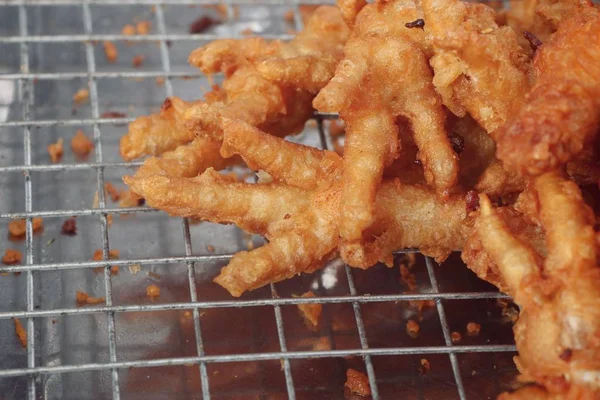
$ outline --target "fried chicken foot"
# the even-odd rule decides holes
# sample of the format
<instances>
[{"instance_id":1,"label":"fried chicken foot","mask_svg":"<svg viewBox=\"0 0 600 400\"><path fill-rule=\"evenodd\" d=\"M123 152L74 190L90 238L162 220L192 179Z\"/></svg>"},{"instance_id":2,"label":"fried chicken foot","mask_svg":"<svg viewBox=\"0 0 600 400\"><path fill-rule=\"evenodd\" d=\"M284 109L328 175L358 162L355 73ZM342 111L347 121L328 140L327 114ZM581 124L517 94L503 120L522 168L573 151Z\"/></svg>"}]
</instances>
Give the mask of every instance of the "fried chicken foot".
<instances>
[{"instance_id":1,"label":"fried chicken foot","mask_svg":"<svg viewBox=\"0 0 600 400\"><path fill-rule=\"evenodd\" d=\"M536 389L526 388L504 398L521 398L530 392L543 399L560 398L596 398L600 393L600 269L597 264L598 246L593 228L594 218L593 213L583 201L581 193L575 183L565 179L556 171L539 176L533 183L539 199L539 218L545 230L548 249L546 257L522 236L513 232L514 226L509 226L497 209L493 209L486 195L480 195L481 213L475 224L475 231L481 240L483 249L497 267L500 283L521 307L520 317L514 329L518 353L516 363L524 378L537 383L542 388Z\"/></svg>"},{"instance_id":2,"label":"fried chicken foot","mask_svg":"<svg viewBox=\"0 0 600 400\"><path fill-rule=\"evenodd\" d=\"M145 155L159 155L166 151L174 150L178 146L191 141L195 136L183 128L183 112L192 104L173 96L165 100L161 108L160 112L147 116L143 116L139 117L129 125L129 130L127 134L121 138L120 147L120 152L123 159L130 161Z\"/></svg>"},{"instance_id":3,"label":"fried chicken foot","mask_svg":"<svg viewBox=\"0 0 600 400\"><path fill-rule=\"evenodd\" d=\"M203 174L195 178L181 178L155 175L141 177L124 176L124 181L134 191L145 198L148 205L158 208L174 216L187 217L225 224L233 223L249 232L268 236L268 227L275 222L284 219L286 215L297 214L307 207L309 194L300 189L276 184L248 184L220 174L212 169L207 169Z\"/></svg>"},{"instance_id":4,"label":"fried chicken foot","mask_svg":"<svg viewBox=\"0 0 600 400\"><path fill-rule=\"evenodd\" d=\"M424 29L432 46L434 54L430 61L435 76L433 81L446 106L457 116L464 116L467 111L487 132L492 132L501 126L518 111L523 102L524 95L529 89L528 72L530 68L528 55L519 45L515 32L509 27L499 27L496 23L494 10L482 4L465 2L458 0L421 0L425 23Z\"/></svg>"},{"instance_id":5,"label":"fried chicken foot","mask_svg":"<svg viewBox=\"0 0 600 400\"><path fill-rule=\"evenodd\" d=\"M267 134L241 121L225 120L222 122L224 130L224 138L220 153L225 157L230 157L235 154L240 154L250 168L264 171L277 180L302 189L314 190L324 183L331 183L340 179L342 167L342 159L334 153L285 141L281 139Z\"/></svg>"},{"instance_id":6,"label":"fried chicken foot","mask_svg":"<svg viewBox=\"0 0 600 400\"><path fill-rule=\"evenodd\" d=\"M426 180L441 193L445 193L456 183L458 170L457 161L444 128L444 115L439 98L432 84L432 75L425 56L417 44L410 39L410 33L398 34L397 25L402 25L402 18L389 25L386 12L402 15L394 2L385 8L381 5L369 5L364 7L358 15L353 33L344 49L344 57L337 69L334 78L318 95L313 103L320 112L339 112L346 123L346 143L344 149L344 180L342 192L342 222L339 233L343 239L349 241L360 240L363 231L373 223L374 199L385 168L397 158L399 148L396 118L401 116L406 118L412 126L415 142L419 150L418 156L424 166ZM405 15L415 15L412 9Z\"/></svg>"},{"instance_id":7,"label":"fried chicken foot","mask_svg":"<svg viewBox=\"0 0 600 400\"><path fill-rule=\"evenodd\" d=\"M556 33L538 51L534 63L536 82L528 96L526 103L513 120L497 132L497 155L504 163L508 170L524 175L538 175L556 168L571 160L583 150L596 136L600 123L600 13L595 7L587 6L570 18L561 23Z\"/></svg>"}]
</instances>

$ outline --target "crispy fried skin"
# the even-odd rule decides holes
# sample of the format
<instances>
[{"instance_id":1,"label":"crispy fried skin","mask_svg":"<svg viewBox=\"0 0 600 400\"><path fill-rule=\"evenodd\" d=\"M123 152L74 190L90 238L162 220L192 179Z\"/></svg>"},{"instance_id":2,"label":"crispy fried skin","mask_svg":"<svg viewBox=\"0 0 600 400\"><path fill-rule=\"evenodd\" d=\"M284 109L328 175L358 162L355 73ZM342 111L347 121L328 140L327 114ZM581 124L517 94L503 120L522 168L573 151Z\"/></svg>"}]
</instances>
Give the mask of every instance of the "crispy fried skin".
<instances>
[{"instance_id":1,"label":"crispy fried skin","mask_svg":"<svg viewBox=\"0 0 600 400\"><path fill-rule=\"evenodd\" d=\"M528 74L530 67L529 58L524 50L519 46L515 32L509 27L499 27L496 23L494 10L482 4L465 2L458 0L421 0L425 22L424 29L429 38L434 54L430 61L435 73L433 82L447 107L457 116L463 116L468 112L487 132L492 132L504 124L522 105L524 94L529 88Z\"/></svg>"},{"instance_id":2,"label":"crispy fried skin","mask_svg":"<svg viewBox=\"0 0 600 400\"><path fill-rule=\"evenodd\" d=\"M323 6L315 10L303 31L299 32L295 38L289 42L276 42L278 48L275 54L260 61L257 65L258 71L268 80L284 86L290 86L316 94L332 78L336 67L343 54L343 45L348 38L350 32L343 20L339 10L335 7Z\"/></svg>"},{"instance_id":3,"label":"crispy fried skin","mask_svg":"<svg viewBox=\"0 0 600 400\"><path fill-rule=\"evenodd\" d=\"M362 234L373 222L373 205L377 189L382 179L384 168L392 163L398 154L398 129L395 118L402 116L408 120L412 127L427 181L441 193L447 192L457 181L457 161L444 128L445 117L440 100L432 84L432 75L425 55L419 46L421 37L404 26L402 22L409 22L418 14L413 6L400 7L398 2L365 6L357 17L354 30L344 49L344 58L338 66L334 78L318 95L313 103L320 112L339 112L346 123L346 143L344 149L344 182L342 191L342 223L340 227L341 237L346 240L359 240ZM390 21L390 15L396 17Z\"/></svg>"},{"instance_id":4,"label":"crispy fried skin","mask_svg":"<svg viewBox=\"0 0 600 400\"><path fill-rule=\"evenodd\" d=\"M245 290L252 290L270 283L289 278L297 274L313 272L338 251L339 204L341 192L338 184L326 190L315 192L311 205L306 212L269 226L270 243L252 252L238 253L215 280L235 297L240 296ZM376 212L378 228L378 239L367 247L367 253L355 254L357 246L342 248L342 256L353 262L355 267L365 268L380 260L390 261L392 249L417 247L427 254L443 259L454 249L461 247L469 231L466 216L464 200L454 197L444 202L438 199L430 189L418 186L400 185L393 181L385 181L378 194ZM357 250L363 252L361 245Z\"/></svg>"},{"instance_id":5,"label":"crispy fried skin","mask_svg":"<svg viewBox=\"0 0 600 400\"><path fill-rule=\"evenodd\" d=\"M281 222L271 229L276 232L267 244L258 249L248 252L240 252L235 255L227 266L223 268L214 281L229 291L232 296L239 297L244 291L251 290L261 287L271 282L277 282L294 276L301 273L310 273L322 267L324 263L332 254L336 248L338 238L337 211L340 199L340 191L334 187L316 195L311 202L310 208L306 211Z\"/></svg>"},{"instance_id":6,"label":"crispy fried skin","mask_svg":"<svg viewBox=\"0 0 600 400\"><path fill-rule=\"evenodd\" d=\"M222 124L224 129L224 138L220 153L225 157L229 157L235 154L239 154L250 168L265 171L275 179L296 187L309 190L317 189L321 185L337 181L341 175L342 163L341 157L334 153L288 142L267 134L239 120L224 120Z\"/></svg>"},{"instance_id":7,"label":"crispy fried skin","mask_svg":"<svg viewBox=\"0 0 600 400\"><path fill-rule=\"evenodd\" d=\"M277 184L266 184L254 185L236 181L209 168L201 175L195 178L181 178L155 175L142 177L124 176L124 181L137 193L145 198L147 204L165 211L171 215L194 218L219 223L232 223L249 232L265 235L270 224L283 219L287 215L293 215L305 209L308 204L308 195L304 190Z\"/></svg>"},{"instance_id":8,"label":"crispy fried skin","mask_svg":"<svg viewBox=\"0 0 600 400\"><path fill-rule=\"evenodd\" d=\"M353 28L357 15L361 11L363 7L367 5L367 0L337 0L337 5L344 20L348 27Z\"/></svg>"},{"instance_id":9,"label":"crispy fried skin","mask_svg":"<svg viewBox=\"0 0 600 400\"><path fill-rule=\"evenodd\" d=\"M575 183L565 179L556 171L539 176L533 183L539 199L539 217L545 231L548 248L547 257L535 250L534 245L513 231L499 212L493 208L485 195L480 196L481 214L475 225L476 234L480 237L483 250L488 253L499 273L498 278L522 309L520 317L514 329L516 342L519 353L516 362L525 379L536 382L544 388L526 388L505 398L522 398L531 392L540 398L596 398L600 393L600 269L597 263L598 247L592 225L594 221L593 213L583 201L581 193Z\"/></svg>"},{"instance_id":10,"label":"crispy fried skin","mask_svg":"<svg viewBox=\"0 0 600 400\"><path fill-rule=\"evenodd\" d=\"M146 160L135 173L135 177L144 177L154 175L160 175L174 177L194 177L201 173L210 167L219 170L240 162L239 158L235 157L229 158L223 158L219 153L221 146L221 141L210 137L198 136L192 140L189 144L179 146L174 150L166 152L157 157L152 157Z\"/></svg>"},{"instance_id":11,"label":"crispy fried skin","mask_svg":"<svg viewBox=\"0 0 600 400\"><path fill-rule=\"evenodd\" d=\"M571 160L585 148L596 136L600 122L600 20L600 11L592 6L583 8L572 17L561 23L557 31L548 42L543 45L537 53L534 63L536 78L536 83L527 97L526 103L513 120L497 132L497 154L508 170L524 175L538 175L558 167Z\"/></svg>"},{"instance_id":12,"label":"crispy fried skin","mask_svg":"<svg viewBox=\"0 0 600 400\"><path fill-rule=\"evenodd\" d=\"M120 149L121 156L128 161L138 158L145 155L159 155L166 151L174 150L179 145L189 142L194 138L193 134L183 129L183 111L192 104L173 96L166 99L159 113L139 117L129 125L129 130L127 134L121 138Z\"/></svg>"}]
</instances>

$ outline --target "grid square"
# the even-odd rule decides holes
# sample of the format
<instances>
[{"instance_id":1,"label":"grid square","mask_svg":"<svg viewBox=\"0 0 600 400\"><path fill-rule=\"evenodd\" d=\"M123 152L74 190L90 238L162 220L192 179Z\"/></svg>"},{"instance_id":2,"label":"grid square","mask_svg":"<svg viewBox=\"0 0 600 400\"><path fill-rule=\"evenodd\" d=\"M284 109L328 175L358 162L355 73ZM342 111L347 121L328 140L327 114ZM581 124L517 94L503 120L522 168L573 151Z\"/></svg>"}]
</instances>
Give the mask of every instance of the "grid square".
<instances>
[{"instance_id":1,"label":"grid square","mask_svg":"<svg viewBox=\"0 0 600 400\"><path fill-rule=\"evenodd\" d=\"M75 5L62 5L58 6L52 5L37 5L26 7L28 26L28 34L31 36L42 36L49 35L53 36L60 35L79 35L84 33L82 14L82 7ZM62 23L65 21L69 21L69 23Z\"/></svg>"},{"instance_id":2,"label":"grid square","mask_svg":"<svg viewBox=\"0 0 600 400\"><path fill-rule=\"evenodd\" d=\"M268 306L253 307L208 309L201 311L200 318L205 351L207 355L226 354L244 354L280 351L273 308Z\"/></svg>"},{"instance_id":3,"label":"grid square","mask_svg":"<svg viewBox=\"0 0 600 400\"><path fill-rule=\"evenodd\" d=\"M150 368L137 368L120 370L120 385L122 392L127 394L127 399L136 400L159 399L179 399L202 400L202 386L200 380L198 365L183 365L181 366L165 366Z\"/></svg>"},{"instance_id":4,"label":"grid square","mask_svg":"<svg viewBox=\"0 0 600 400\"><path fill-rule=\"evenodd\" d=\"M4 300L0 304L0 311L25 311L27 306L27 300L25 295L26 291L26 274L20 273L2 273L0 276L0 289ZM7 248L12 248L20 251L24 256L24 243L16 245L11 243L6 245L2 246L2 256ZM14 326L11 325L10 338L14 337ZM12 323L11 319L6 320L2 319L0 323L6 324L4 321L8 321ZM3 326L4 331L6 331L7 327Z\"/></svg>"},{"instance_id":5,"label":"grid square","mask_svg":"<svg viewBox=\"0 0 600 400\"><path fill-rule=\"evenodd\" d=\"M24 164L24 158L23 127L7 127L5 128L0 128L0 167L18 166ZM2 106L0 106L0 113L1 111ZM5 173L0 173L1 176ZM0 80L0 87L2 84ZM2 96L1 91L0 92L0 96Z\"/></svg>"},{"instance_id":6,"label":"grid square","mask_svg":"<svg viewBox=\"0 0 600 400\"><path fill-rule=\"evenodd\" d=\"M108 330L106 314L101 313L81 315L58 316L36 319L36 328L40 333L36 351L39 358L38 365L43 366L66 365L79 365L91 363L104 363L109 362L108 341ZM58 290L68 289L64 287Z\"/></svg>"},{"instance_id":7,"label":"grid square","mask_svg":"<svg viewBox=\"0 0 600 400\"><path fill-rule=\"evenodd\" d=\"M29 67L32 73L62 73L87 72L87 64L85 56L84 46L83 42L71 41L64 42L32 42L28 43L28 51L30 64Z\"/></svg>"},{"instance_id":8,"label":"grid square","mask_svg":"<svg viewBox=\"0 0 600 400\"><path fill-rule=\"evenodd\" d=\"M54 80L48 80L40 79L35 81L31 88L33 95L33 105L31 108L31 120L59 119L61 120L78 119L85 119L93 117L89 97L86 101L79 103L73 102L73 97L79 90L89 90L88 82L84 79ZM48 136L57 134L65 130L59 126L45 127L41 130L42 136ZM45 131L50 133L44 135Z\"/></svg>"},{"instance_id":9,"label":"grid square","mask_svg":"<svg viewBox=\"0 0 600 400\"><path fill-rule=\"evenodd\" d=\"M49 400L71 400L106 399L112 398L111 370L100 370L98 371L77 371L60 374L56 374L48 375L44 380L44 389L45 398ZM26 398L25 394L24 396L18 398ZM26 383L23 387L27 388Z\"/></svg>"},{"instance_id":10,"label":"grid square","mask_svg":"<svg viewBox=\"0 0 600 400\"><path fill-rule=\"evenodd\" d=\"M15 43L0 43L0 79L2 76L2 74L11 73L18 73L20 69L21 61L21 55L20 48L19 44ZM4 97L3 99L2 104L6 104Z\"/></svg>"},{"instance_id":11,"label":"grid square","mask_svg":"<svg viewBox=\"0 0 600 400\"><path fill-rule=\"evenodd\" d=\"M157 30L151 5L105 4L92 4L90 10L92 21L93 33L98 35L107 34L121 34L123 27L128 24L135 24L136 22L147 21L151 21L151 28L149 34L155 34Z\"/></svg>"},{"instance_id":12,"label":"grid square","mask_svg":"<svg viewBox=\"0 0 600 400\"><path fill-rule=\"evenodd\" d=\"M18 7L7 5L0 5L0 14L3 18L2 21L3 22L0 26L0 37L18 36L19 32L19 28Z\"/></svg>"},{"instance_id":13,"label":"grid square","mask_svg":"<svg viewBox=\"0 0 600 400\"><path fill-rule=\"evenodd\" d=\"M265 361L240 362L223 364L215 363L208 364L208 374L210 382L210 386L211 398L222 400L226 400L249 399L256 398L262 395L266 398L276 400L282 400L287 398L285 386L284 374L281 369L281 363L277 360Z\"/></svg>"},{"instance_id":14,"label":"grid square","mask_svg":"<svg viewBox=\"0 0 600 400\"><path fill-rule=\"evenodd\" d=\"M25 212L25 189L23 171L11 171L9 172L0 172L0 185L3 189L3 193L0 197L0 213L8 213ZM0 220L0 227L4 229L0 234L2 235L7 234L7 226L9 222L8 220Z\"/></svg>"},{"instance_id":15,"label":"grid square","mask_svg":"<svg viewBox=\"0 0 600 400\"><path fill-rule=\"evenodd\" d=\"M92 208L96 189L96 172L92 169L74 169L70 170L50 171L35 171L31 172L33 209L35 211L72 210L80 210ZM36 150L41 150L37 146Z\"/></svg>"},{"instance_id":16,"label":"grid square","mask_svg":"<svg viewBox=\"0 0 600 400\"><path fill-rule=\"evenodd\" d=\"M297 305L282 307L282 313L285 330L287 347L289 351L322 351L350 349L355 349L360 348L360 342L357 330L353 309L351 304L323 304L323 310L319 320L319 324L315 327L305 321Z\"/></svg>"},{"instance_id":17,"label":"grid square","mask_svg":"<svg viewBox=\"0 0 600 400\"><path fill-rule=\"evenodd\" d=\"M196 351L193 324L192 320L186 317L183 310L166 310L164 311L116 313L115 318L115 324L118 330L117 341L117 347L119 359L124 361L147 360L177 357L189 357L197 355ZM145 302L138 300L138 304Z\"/></svg>"},{"instance_id":18,"label":"grid square","mask_svg":"<svg viewBox=\"0 0 600 400\"><path fill-rule=\"evenodd\" d=\"M467 398L495 398L501 393L514 390L522 385L517 380L519 374L513 360L515 353L509 352L501 353L466 353L457 355L459 361L460 369L467 396Z\"/></svg>"}]
</instances>

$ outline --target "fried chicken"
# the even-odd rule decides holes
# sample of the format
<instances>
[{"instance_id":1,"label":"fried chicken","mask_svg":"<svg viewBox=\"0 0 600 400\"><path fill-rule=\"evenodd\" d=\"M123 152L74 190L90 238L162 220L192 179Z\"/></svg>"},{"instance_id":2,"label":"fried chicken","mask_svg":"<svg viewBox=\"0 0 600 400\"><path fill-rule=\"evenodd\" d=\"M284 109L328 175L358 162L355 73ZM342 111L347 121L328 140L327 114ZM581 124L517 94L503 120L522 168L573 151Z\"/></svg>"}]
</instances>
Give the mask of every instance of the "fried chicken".
<instances>
[{"instance_id":1,"label":"fried chicken","mask_svg":"<svg viewBox=\"0 0 600 400\"><path fill-rule=\"evenodd\" d=\"M595 138L600 125L600 11L592 6L582 6L572 17L567 19L560 24L557 31L537 52L534 63L536 82L530 93L528 93L526 103L511 121L496 133L498 159L502 160L507 169L521 175L538 175L552 170L565 164L584 150Z\"/></svg>"},{"instance_id":2,"label":"fried chicken","mask_svg":"<svg viewBox=\"0 0 600 400\"><path fill-rule=\"evenodd\" d=\"M545 232L547 251L540 251L531 240L511 226L498 210L493 208L485 195L480 196L481 214L475 225L475 232L480 238L483 250L494 263L498 273L495 284L512 295L521 308L521 313L514 330L519 355L515 360L524 379L535 382L544 389L523 388L523 394L533 391L541 398L595 398L600 394L600 271L597 263L598 243L593 227L595 218L591 210L583 201L581 193L576 184L563 178L559 172L550 172L535 179L533 183L539 202L539 219ZM505 398L523 398L518 392ZM573 393L580 393L575 397L568 397Z\"/></svg>"},{"instance_id":3,"label":"fried chicken","mask_svg":"<svg viewBox=\"0 0 600 400\"><path fill-rule=\"evenodd\" d=\"M411 22L419 13L412 2L393 2L365 6L357 16L353 32L344 49L344 58L339 65L333 79L317 96L313 103L318 110L324 112L338 112L346 124L346 141L344 149L344 179L342 187L342 221L340 227L340 236L347 241L360 240L364 231L373 223L374 201L385 168L397 158L399 149L397 120L400 116L406 118L412 128L414 140L419 150L418 156L424 168L427 181L440 193L445 195L457 181L458 165L457 160L444 128L445 117L440 99L432 84L433 77L424 52L420 49L421 34L404 26L404 22Z\"/></svg>"},{"instance_id":4,"label":"fried chicken","mask_svg":"<svg viewBox=\"0 0 600 400\"><path fill-rule=\"evenodd\" d=\"M496 15L495 11L484 4L464 2L459 0L421 0L425 23L424 30L431 44L434 54L430 61L435 76L433 81L445 104L456 116L464 116L467 112L489 133L494 131L504 124L511 116L517 113L523 102L524 95L530 87L528 76L530 68L530 60L527 54L519 44L515 32L508 26L499 27L495 21Z\"/></svg>"}]
</instances>

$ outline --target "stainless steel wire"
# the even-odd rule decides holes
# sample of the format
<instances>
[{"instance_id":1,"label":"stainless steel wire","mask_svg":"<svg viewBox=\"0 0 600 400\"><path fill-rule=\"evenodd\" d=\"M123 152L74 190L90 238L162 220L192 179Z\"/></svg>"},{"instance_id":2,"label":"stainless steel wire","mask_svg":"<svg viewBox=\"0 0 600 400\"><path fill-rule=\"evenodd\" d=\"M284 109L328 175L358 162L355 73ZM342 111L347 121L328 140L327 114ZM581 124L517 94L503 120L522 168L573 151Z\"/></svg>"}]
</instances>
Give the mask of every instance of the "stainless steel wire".
<instances>
[{"instance_id":1,"label":"stainless steel wire","mask_svg":"<svg viewBox=\"0 0 600 400\"><path fill-rule=\"evenodd\" d=\"M109 124L123 124L131 122L134 118L103 118L99 112L97 79L149 78L163 77L166 97L173 95L172 79L201 75L173 71L168 41L212 40L225 37L211 34L170 34L165 23L163 5L216 4L216 0L0 0L0 6L18 6L19 35L0 37L0 44L15 44L20 46L20 71L0 75L0 79L18 82L18 100L22 108L22 116L20 120L0 122L0 128L22 128L24 156L23 165L0 166L0 174L23 173L25 189L25 208L23 212L0 213L0 220L23 218L26 222L26 255L24 265L0 266L0 272L26 272L26 311L0 311L0 321L12 318L25 318L27 322L27 368L0 369L0 378L28 376L28 400L36 400L36 381L43 375L87 371L110 371L113 399L121 399L119 371L128 368L197 364L203 399L211 399L211 388L207 366L211 363L281 360L288 399L296 399L296 391L290 360L356 356L363 357L374 400L381 399L373 357L418 354L448 354L459 398L467 398L457 358L458 353L515 352L514 345L453 345L443 301L487 299L506 299L505 295L495 292L448 293L440 291L432 259L426 258L427 270L432 289L431 293L372 295L360 295L356 287L352 269L344 266L349 295L308 298L279 298L276 285L271 285L271 298L252 300L199 301L196 280L196 265L230 260L232 254L193 256L189 222L186 218L181 221L185 256L173 257L135 258L123 260L109 260L108 215L156 212L149 207L107 208L104 190L105 171L116 168L139 166L139 162L105 162L102 151L102 129ZM196 355L192 357L177 357L146 360L120 361L116 338L119 330L114 316L119 313L150 312L167 310L191 310L193 314ZM36 365L35 320L46 317L84 315L105 314L108 324L108 362L44 366ZM434 300L442 329L444 346L370 348L361 308L371 303L406 302L415 300ZM273 307L280 351L219 355L207 355L204 348L200 311L204 309L262 307ZM284 305L317 304L348 304L352 307L360 348L322 351L289 351L286 339L286 328L282 312ZM71 216L94 216L100 221L103 260L50 263L41 263L34 260L32 218L58 218ZM186 263L190 302L118 305L113 304L111 266L152 265ZM104 278L105 305L82 308L35 309L35 272L99 268L103 266ZM33 211L31 172L65 171L86 170L94 171L99 199L99 208ZM88 126L93 129L95 157L93 162L41 165L32 164L32 127ZM31 120L34 79L55 80L86 79L89 87L92 116L87 118ZM98 72L92 41L104 40L158 41L162 70L153 72ZM94 32L91 6L97 4L118 6L131 5L155 5L156 35L128 36L117 34L98 34ZM86 72L30 72L29 49L30 44L60 43L79 42L84 44L87 68ZM84 33L79 35L28 35L27 7L38 5L55 6L80 6ZM334 1L294 1L292 5L295 30L303 28L298 4L322 4ZM327 139L323 122L337 115L315 113L322 148L327 148ZM225 2L228 7L228 23L234 19L233 4L253 4L251 0L231 0ZM286 3L281 0L262 0L262 4L280 5ZM285 40L291 37L286 34L267 37ZM416 252L409 249L397 253Z\"/></svg>"}]
</instances>

